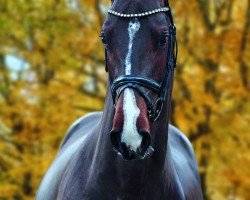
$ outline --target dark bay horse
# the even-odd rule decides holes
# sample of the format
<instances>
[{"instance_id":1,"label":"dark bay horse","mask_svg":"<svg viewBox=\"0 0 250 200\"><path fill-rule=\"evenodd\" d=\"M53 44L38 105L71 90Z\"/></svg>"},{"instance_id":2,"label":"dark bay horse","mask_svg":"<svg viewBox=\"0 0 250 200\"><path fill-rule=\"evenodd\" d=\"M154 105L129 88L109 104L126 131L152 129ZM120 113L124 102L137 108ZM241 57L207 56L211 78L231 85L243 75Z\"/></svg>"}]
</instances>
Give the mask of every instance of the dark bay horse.
<instances>
[{"instance_id":1,"label":"dark bay horse","mask_svg":"<svg viewBox=\"0 0 250 200\"><path fill-rule=\"evenodd\" d=\"M106 101L104 111L90 114L78 120L70 127L57 156L41 182L36 198L40 200L122 200L167 200L203 200L196 160L190 143L183 133L169 124L169 116L174 70L176 59L176 32L168 2L164 0L114 0L102 29L102 40L105 46L106 66L109 77Z\"/></svg>"}]
</instances>

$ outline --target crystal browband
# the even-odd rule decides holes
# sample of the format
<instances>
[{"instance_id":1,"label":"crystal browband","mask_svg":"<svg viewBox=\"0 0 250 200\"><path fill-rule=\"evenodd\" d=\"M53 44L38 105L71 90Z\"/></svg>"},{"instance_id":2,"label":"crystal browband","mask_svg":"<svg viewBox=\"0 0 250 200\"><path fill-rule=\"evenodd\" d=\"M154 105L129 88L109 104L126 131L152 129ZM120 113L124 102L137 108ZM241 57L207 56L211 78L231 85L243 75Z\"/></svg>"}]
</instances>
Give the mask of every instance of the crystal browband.
<instances>
[{"instance_id":1,"label":"crystal browband","mask_svg":"<svg viewBox=\"0 0 250 200\"><path fill-rule=\"evenodd\" d=\"M164 8L155 9L151 11L143 12L145 13L131 14L125 14L114 11L110 9L109 8L108 13L112 14L113 15L126 18L139 17L143 17L157 13L161 12L165 12L170 10L169 7L162 7Z\"/></svg>"}]
</instances>

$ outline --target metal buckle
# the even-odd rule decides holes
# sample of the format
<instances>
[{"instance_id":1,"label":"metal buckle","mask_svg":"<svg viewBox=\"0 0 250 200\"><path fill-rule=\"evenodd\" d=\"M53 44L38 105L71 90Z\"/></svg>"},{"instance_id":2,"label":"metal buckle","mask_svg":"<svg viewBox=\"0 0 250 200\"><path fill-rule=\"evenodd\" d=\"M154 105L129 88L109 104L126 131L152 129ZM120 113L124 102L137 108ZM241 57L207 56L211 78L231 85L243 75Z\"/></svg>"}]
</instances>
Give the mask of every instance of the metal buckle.
<instances>
[{"instance_id":1,"label":"metal buckle","mask_svg":"<svg viewBox=\"0 0 250 200\"><path fill-rule=\"evenodd\" d=\"M154 121L155 115L154 110L152 108L148 108L148 116L150 120L150 121Z\"/></svg>"},{"instance_id":2,"label":"metal buckle","mask_svg":"<svg viewBox=\"0 0 250 200\"><path fill-rule=\"evenodd\" d=\"M161 113L163 107L164 99L161 97L157 99L155 103L155 116L154 121L156 121L159 117Z\"/></svg>"}]
</instances>

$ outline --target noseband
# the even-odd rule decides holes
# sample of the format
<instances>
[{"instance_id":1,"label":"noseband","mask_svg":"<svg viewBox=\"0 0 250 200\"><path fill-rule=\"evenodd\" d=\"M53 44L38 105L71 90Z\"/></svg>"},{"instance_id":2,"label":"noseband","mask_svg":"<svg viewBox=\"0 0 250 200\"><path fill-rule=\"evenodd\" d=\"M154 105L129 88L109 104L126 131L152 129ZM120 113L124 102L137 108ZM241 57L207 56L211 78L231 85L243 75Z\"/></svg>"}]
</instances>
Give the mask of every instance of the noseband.
<instances>
[{"instance_id":1,"label":"noseband","mask_svg":"<svg viewBox=\"0 0 250 200\"><path fill-rule=\"evenodd\" d=\"M114 104L115 105L117 99L122 93L126 88L130 88L138 92L142 96L145 101L147 105L148 115L150 121L156 121L159 117L162 111L163 105L166 100L168 92L170 92L173 79L174 71L176 64L178 49L176 38L176 30L170 8L168 7L157 9L143 13L135 14L127 14L119 13L109 9L108 13L118 17L129 18L145 17L151 15L161 12L167 12L170 18L169 32L168 37L169 46L168 48L166 69L165 71L163 80L159 83L152 79L145 77L135 76L131 75L127 75L121 76L115 79L111 85L111 91ZM142 88L142 87L150 90L157 94L157 100L153 102L148 96ZM107 58L107 53L105 49L106 70L108 73Z\"/></svg>"}]
</instances>

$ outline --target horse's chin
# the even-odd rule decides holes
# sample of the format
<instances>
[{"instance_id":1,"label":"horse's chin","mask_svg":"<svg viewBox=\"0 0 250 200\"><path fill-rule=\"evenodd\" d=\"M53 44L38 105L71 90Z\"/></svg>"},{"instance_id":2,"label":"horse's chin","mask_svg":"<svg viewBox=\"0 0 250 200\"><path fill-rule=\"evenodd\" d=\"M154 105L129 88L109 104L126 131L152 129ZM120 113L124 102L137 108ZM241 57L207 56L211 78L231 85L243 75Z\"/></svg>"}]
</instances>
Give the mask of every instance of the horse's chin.
<instances>
[{"instance_id":1,"label":"horse's chin","mask_svg":"<svg viewBox=\"0 0 250 200\"><path fill-rule=\"evenodd\" d=\"M127 161L138 160L142 160L149 157L153 154L154 150L151 146L149 146L146 151L142 152L144 153L137 151L138 152L132 151L129 153L122 151L124 152L121 152L115 148L114 147L114 151L124 160Z\"/></svg>"}]
</instances>

